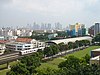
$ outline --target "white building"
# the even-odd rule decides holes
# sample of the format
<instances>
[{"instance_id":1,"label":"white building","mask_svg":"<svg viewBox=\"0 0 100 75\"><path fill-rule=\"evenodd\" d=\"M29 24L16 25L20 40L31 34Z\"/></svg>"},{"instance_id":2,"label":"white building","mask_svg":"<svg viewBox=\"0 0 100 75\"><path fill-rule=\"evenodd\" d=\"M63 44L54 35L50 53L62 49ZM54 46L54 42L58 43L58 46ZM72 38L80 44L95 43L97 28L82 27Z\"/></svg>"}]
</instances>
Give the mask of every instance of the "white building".
<instances>
[{"instance_id":1,"label":"white building","mask_svg":"<svg viewBox=\"0 0 100 75\"><path fill-rule=\"evenodd\" d=\"M86 36L85 37L81 37L71 38L65 39L55 40L51 40L46 43L53 43L57 44L61 43L68 44L68 42L75 42L76 40L80 41L81 40L89 40L91 42L92 41L92 37Z\"/></svg>"},{"instance_id":2,"label":"white building","mask_svg":"<svg viewBox=\"0 0 100 75\"><path fill-rule=\"evenodd\" d=\"M16 42L12 43L7 43L6 46L6 50L21 51L22 50L28 50L33 48L33 45L32 44L20 43L22 42L18 43L20 42Z\"/></svg>"},{"instance_id":3,"label":"white building","mask_svg":"<svg viewBox=\"0 0 100 75\"><path fill-rule=\"evenodd\" d=\"M23 50L27 50L40 47L45 47L45 43L43 42L38 41L34 39L26 38L18 38L14 41L16 42L10 42L6 44L6 50L12 50L16 51Z\"/></svg>"}]
</instances>

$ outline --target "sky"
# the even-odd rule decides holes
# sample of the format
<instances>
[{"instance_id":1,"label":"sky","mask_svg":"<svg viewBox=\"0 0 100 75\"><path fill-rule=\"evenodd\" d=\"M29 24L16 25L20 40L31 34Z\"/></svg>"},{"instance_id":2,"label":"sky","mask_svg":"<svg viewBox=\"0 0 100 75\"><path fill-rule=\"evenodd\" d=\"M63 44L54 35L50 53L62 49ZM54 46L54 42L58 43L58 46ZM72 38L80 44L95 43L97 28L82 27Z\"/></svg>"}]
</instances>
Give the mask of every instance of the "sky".
<instances>
[{"instance_id":1,"label":"sky","mask_svg":"<svg viewBox=\"0 0 100 75\"><path fill-rule=\"evenodd\" d=\"M74 24L78 22L86 25L86 27L90 27L91 26L96 22L100 22L100 0L0 0L0 27L11 26L26 26L28 24L33 24L34 22L39 23L50 23L52 24L56 22L60 22L64 27L69 25L70 24Z\"/></svg>"}]
</instances>

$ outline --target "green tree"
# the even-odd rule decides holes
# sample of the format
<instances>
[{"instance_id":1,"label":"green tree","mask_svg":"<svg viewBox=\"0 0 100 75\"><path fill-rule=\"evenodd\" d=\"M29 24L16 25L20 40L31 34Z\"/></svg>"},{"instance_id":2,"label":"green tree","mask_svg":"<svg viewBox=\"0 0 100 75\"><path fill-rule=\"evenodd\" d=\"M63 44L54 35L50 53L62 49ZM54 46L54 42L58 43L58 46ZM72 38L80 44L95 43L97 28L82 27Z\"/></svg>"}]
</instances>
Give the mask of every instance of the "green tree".
<instances>
[{"instance_id":1,"label":"green tree","mask_svg":"<svg viewBox=\"0 0 100 75\"><path fill-rule=\"evenodd\" d=\"M68 42L68 47L69 49L73 49L73 42Z\"/></svg>"},{"instance_id":2,"label":"green tree","mask_svg":"<svg viewBox=\"0 0 100 75\"><path fill-rule=\"evenodd\" d=\"M100 45L100 33L98 34L93 38L94 40L94 42L98 42L98 45Z\"/></svg>"},{"instance_id":3,"label":"green tree","mask_svg":"<svg viewBox=\"0 0 100 75\"><path fill-rule=\"evenodd\" d=\"M53 52L53 55L57 54L59 51L58 45L52 45L50 46Z\"/></svg>"},{"instance_id":4,"label":"green tree","mask_svg":"<svg viewBox=\"0 0 100 75\"><path fill-rule=\"evenodd\" d=\"M12 70L8 72L7 75L30 75L29 71L27 69L26 65L21 63L18 63L18 64L12 67L11 69Z\"/></svg>"},{"instance_id":5,"label":"green tree","mask_svg":"<svg viewBox=\"0 0 100 75\"><path fill-rule=\"evenodd\" d=\"M80 64L80 60L77 58L73 56L70 56L66 58L67 60L59 64L58 67L62 68L63 67L72 68L70 67L74 68L78 68L79 64Z\"/></svg>"},{"instance_id":6,"label":"green tree","mask_svg":"<svg viewBox=\"0 0 100 75\"><path fill-rule=\"evenodd\" d=\"M41 62L41 58L39 57L39 53L35 53L32 55L23 57L21 60L21 63L25 64L27 68L27 69L30 73L31 74L36 73L36 70L34 70L42 64L40 64Z\"/></svg>"},{"instance_id":7,"label":"green tree","mask_svg":"<svg viewBox=\"0 0 100 75\"><path fill-rule=\"evenodd\" d=\"M38 69L37 71L37 75L55 75L57 70L50 67L45 67L47 68Z\"/></svg>"},{"instance_id":8,"label":"green tree","mask_svg":"<svg viewBox=\"0 0 100 75\"><path fill-rule=\"evenodd\" d=\"M48 47L44 48L44 56L48 56L46 57L51 56L53 55L52 47L51 49L51 47Z\"/></svg>"}]
</instances>

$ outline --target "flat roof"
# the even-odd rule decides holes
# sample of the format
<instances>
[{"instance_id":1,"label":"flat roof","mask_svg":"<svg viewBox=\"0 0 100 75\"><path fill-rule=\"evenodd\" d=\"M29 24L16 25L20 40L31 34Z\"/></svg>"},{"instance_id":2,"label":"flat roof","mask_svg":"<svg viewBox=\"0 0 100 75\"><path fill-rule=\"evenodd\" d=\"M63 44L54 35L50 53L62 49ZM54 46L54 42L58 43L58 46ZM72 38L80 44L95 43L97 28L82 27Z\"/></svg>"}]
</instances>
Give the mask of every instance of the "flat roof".
<instances>
[{"instance_id":1,"label":"flat roof","mask_svg":"<svg viewBox=\"0 0 100 75\"><path fill-rule=\"evenodd\" d=\"M100 51L100 48L92 50L93 51Z\"/></svg>"},{"instance_id":2,"label":"flat roof","mask_svg":"<svg viewBox=\"0 0 100 75\"><path fill-rule=\"evenodd\" d=\"M17 44L22 45L26 44L28 43L18 42L10 42L6 44L11 45L19 45Z\"/></svg>"},{"instance_id":3,"label":"flat roof","mask_svg":"<svg viewBox=\"0 0 100 75\"><path fill-rule=\"evenodd\" d=\"M89 60L100 60L100 55L95 57L94 57Z\"/></svg>"},{"instance_id":4,"label":"flat roof","mask_svg":"<svg viewBox=\"0 0 100 75\"><path fill-rule=\"evenodd\" d=\"M64 39L56 40L47 41L50 42L52 42L58 44L63 42L64 44L68 44L68 42L75 42L76 40L80 41L81 40L87 40L92 41L92 37L86 36L85 37L81 37L71 38Z\"/></svg>"}]
</instances>

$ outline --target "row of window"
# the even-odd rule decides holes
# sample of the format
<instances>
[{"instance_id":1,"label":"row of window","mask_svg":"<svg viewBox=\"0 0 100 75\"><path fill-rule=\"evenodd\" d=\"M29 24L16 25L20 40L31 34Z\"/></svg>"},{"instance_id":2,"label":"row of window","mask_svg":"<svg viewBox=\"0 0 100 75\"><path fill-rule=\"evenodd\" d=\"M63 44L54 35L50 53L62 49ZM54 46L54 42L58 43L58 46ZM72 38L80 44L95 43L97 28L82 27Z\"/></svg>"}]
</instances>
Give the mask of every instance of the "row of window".
<instances>
[{"instance_id":1,"label":"row of window","mask_svg":"<svg viewBox=\"0 0 100 75\"><path fill-rule=\"evenodd\" d=\"M32 50L23 52L24 53L28 53L33 52L33 50ZM34 52L35 51L37 50L34 50Z\"/></svg>"}]
</instances>

